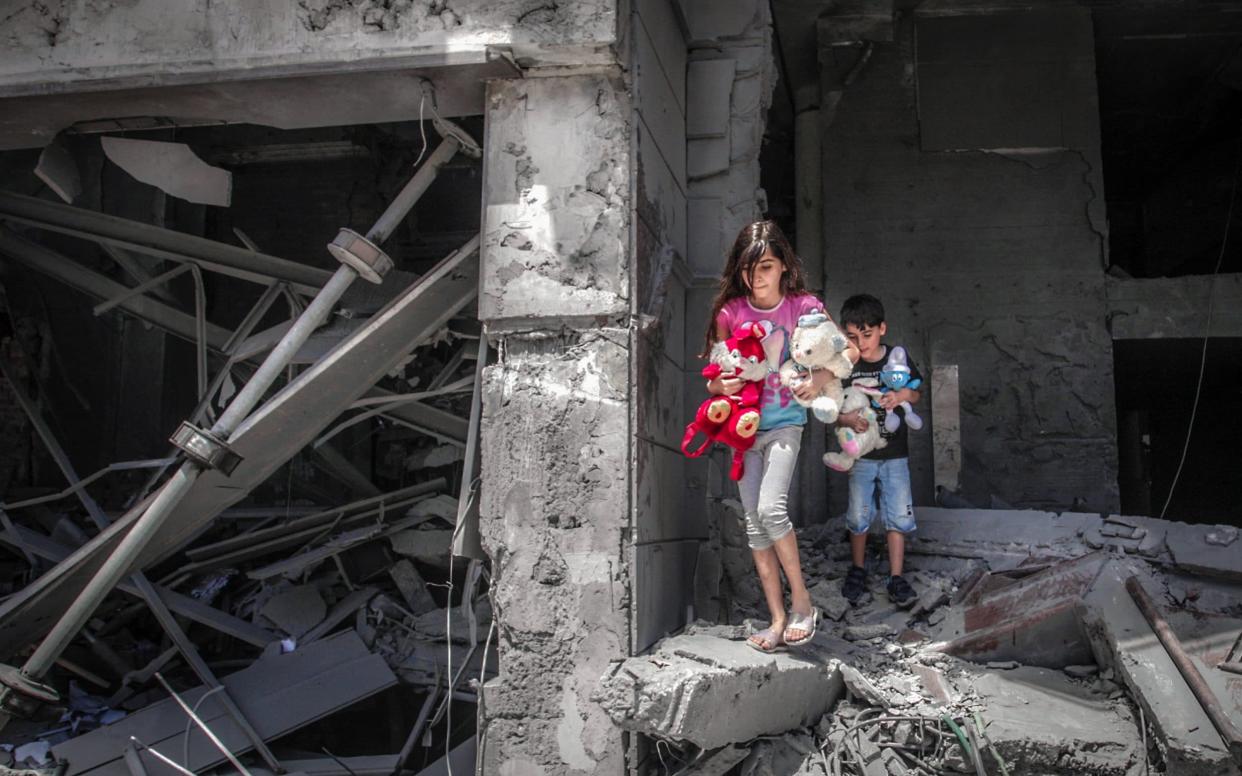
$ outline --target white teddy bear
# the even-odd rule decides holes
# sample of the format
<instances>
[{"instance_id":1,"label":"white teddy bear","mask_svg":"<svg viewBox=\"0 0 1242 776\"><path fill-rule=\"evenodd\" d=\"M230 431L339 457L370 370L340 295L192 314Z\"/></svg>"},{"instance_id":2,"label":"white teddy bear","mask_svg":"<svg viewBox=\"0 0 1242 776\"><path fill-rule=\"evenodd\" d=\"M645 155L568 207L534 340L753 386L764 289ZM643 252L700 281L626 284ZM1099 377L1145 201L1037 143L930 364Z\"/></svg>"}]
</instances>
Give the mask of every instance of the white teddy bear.
<instances>
[{"instance_id":1,"label":"white teddy bear","mask_svg":"<svg viewBox=\"0 0 1242 776\"><path fill-rule=\"evenodd\" d=\"M878 381L868 378L855 380L850 387L844 389L844 395L840 410L843 414L861 410L860 416L868 422L867 430L860 434L847 427L837 427L836 434L843 452L831 452L824 454L823 461L825 465L837 471L849 471L857 459L875 450L885 447L888 443L881 437L879 425L876 421L876 414L871 405L872 398L881 395Z\"/></svg>"},{"instance_id":2,"label":"white teddy bear","mask_svg":"<svg viewBox=\"0 0 1242 776\"><path fill-rule=\"evenodd\" d=\"M810 369L823 369L829 371L833 376L810 402L806 402L794 396L800 405L810 408L817 419L826 424L834 423L840 410L843 391L841 380L851 374L854 364L844 353L849 344L847 338L827 316L820 312L801 316L790 340L790 359L783 364L780 370L780 378L783 385L791 388L810 378Z\"/></svg>"}]
</instances>

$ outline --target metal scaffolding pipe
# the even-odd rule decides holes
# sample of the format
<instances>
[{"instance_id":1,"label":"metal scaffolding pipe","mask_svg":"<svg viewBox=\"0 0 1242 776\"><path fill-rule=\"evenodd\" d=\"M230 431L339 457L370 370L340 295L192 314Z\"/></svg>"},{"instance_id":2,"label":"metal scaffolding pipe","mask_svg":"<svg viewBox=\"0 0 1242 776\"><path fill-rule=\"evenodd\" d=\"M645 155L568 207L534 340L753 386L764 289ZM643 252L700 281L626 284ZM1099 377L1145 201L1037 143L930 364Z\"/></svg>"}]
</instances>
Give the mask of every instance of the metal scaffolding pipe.
<instances>
[{"instance_id":1,"label":"metal scaffolding pipe","mask_svg":"<svg viewBox=\"0 0 1242 776\"><path fill-rule=\"evenodd\" d=\"M1216 696L1182 646L1180 641L1137 578L1133 576L1126 580L1125 587L1143 614L1208 717L1224 741L1235 762L1242 764L1242 734L1226 714Z\"/></svg>"}]
</instances>

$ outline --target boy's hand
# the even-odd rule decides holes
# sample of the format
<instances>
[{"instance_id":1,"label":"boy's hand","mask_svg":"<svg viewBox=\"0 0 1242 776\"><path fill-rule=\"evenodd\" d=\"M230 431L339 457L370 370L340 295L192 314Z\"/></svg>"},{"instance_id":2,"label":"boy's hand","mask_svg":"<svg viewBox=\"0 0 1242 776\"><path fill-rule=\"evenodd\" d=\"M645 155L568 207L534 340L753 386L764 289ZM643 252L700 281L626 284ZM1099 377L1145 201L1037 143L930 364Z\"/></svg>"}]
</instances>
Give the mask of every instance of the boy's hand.
<instances>
[{"instance_id":1,"label":"boy's hand","mask_svg":"<svg viewBox=\"0 0 1242 776\"><path fill-rule=\"evenodd\" d=\"M839 414L836 422L838 426L843 426L849 428L859 434L865 433L869 426L868 421L862 417L860 410L849 413L843 413Z\"/></svg>"},{"instance_id":2,"label":"boy's hand","mask_svg":"<svg viewBox=\"0 0 1242 776\"><path fill-rule=\"evenodd\" d=\"M903 402L912 402L916 400L917 396L913 391L904 388L894 391L886 392L877 398L877 403L887 411L891 411Z\"/></svg>"},{"instance_id":3,"label":"boy's hand","mask_svg":"<svg viewBox=\"0 0 1242 776\"><path fill-rule=\"evenodd\" d=\"M743 387L745 381L740 378L719 376L707 382L707 389L710 394L728 396L738 393Z\"/></svg>"}]
</instances>

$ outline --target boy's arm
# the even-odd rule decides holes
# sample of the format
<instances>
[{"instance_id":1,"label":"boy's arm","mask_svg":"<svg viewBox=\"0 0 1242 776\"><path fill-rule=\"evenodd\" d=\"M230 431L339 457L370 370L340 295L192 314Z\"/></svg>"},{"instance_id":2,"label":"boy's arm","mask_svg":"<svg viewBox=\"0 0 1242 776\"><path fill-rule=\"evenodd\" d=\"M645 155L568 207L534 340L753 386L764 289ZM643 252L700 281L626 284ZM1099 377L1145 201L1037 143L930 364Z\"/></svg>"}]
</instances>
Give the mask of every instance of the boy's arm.
<instances>
[{"instance_id":1,"label":"boy's arm","mask_svg":"<svg viewBox=\"0 0 1242 776\"><path fill-rule=\"evenodd\" d=\"M868 421L861 416L861 409L856 411L845 413L840 413L837 418L835 425L852 429L856 433L865 433L869 425Z\"/></svg>"}]
</instances>

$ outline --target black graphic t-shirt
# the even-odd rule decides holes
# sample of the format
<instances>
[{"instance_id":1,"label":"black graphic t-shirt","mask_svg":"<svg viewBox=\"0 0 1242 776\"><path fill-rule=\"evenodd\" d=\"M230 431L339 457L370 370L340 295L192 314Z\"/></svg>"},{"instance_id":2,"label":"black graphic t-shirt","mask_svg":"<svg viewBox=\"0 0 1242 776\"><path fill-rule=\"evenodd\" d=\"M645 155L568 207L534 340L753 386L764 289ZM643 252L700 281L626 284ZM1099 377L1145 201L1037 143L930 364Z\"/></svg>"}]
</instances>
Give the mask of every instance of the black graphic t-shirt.
<instances>
[{"instance_id":1,"label":"black graphic t-shirt","mask_svg":"<svg viewBox=\"0 0 1242 776\"><path fill-rule=\"evenodd\" d=\"M881 449L873 451L862 458L869 460L889 460L908 457L907 425L904 421L904 411L900 406L894 410L903 420L896 432L888 432L884 427L887 410L873 405L881 436L887 441L887 445ZM843 380L843 385L847 387L856 379L871 378L881 385L880 375L892 352L892 348L885 346L883 357L877 361L860 360L855 366L849 378ZM907 350L907 360L910 371L910 381L922 380L922 376L914 360ZM921 382L915 390L922 392L925 387Z\"/></svg>"}]
</instances>

